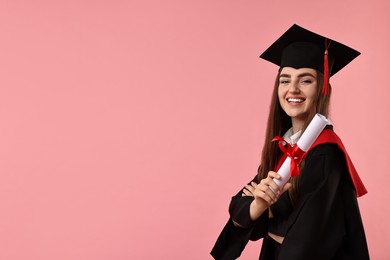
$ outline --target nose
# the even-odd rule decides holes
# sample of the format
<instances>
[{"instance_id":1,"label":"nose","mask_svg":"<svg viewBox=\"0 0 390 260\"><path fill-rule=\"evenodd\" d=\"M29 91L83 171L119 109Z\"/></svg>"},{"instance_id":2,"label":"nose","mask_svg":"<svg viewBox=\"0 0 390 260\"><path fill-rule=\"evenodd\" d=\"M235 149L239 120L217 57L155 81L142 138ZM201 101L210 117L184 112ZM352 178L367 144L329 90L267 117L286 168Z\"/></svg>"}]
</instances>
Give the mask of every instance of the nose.
<instances>
[{"instance_id":1,"label":"nose","mask_svg":"<svg viewBox=\"0 0 390 260\"><path fill-rule=\"evenodd\" d=\"M290 85L289 92L294 93L299 93L300 91L300 89L298 85L298 82L294 82Z\"/></svg>"}]
</instances>

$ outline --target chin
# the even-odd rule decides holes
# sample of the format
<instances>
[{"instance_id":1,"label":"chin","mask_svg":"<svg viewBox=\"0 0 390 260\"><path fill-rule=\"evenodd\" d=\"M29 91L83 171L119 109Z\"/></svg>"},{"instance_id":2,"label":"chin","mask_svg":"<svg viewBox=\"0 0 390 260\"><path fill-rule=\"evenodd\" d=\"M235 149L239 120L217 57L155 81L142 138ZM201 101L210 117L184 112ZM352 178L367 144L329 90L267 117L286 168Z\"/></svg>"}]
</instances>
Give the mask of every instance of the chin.
<instances>
[{"instance_id":1,"label":"chin","mask_svg":"<svg viewBox=\"0 0 390 260\"><path fill-rule=\"evenodd\" d=\"M309 114L310 113L301 113L289 112L291 113L286 113L290 118L295 119L302 120L306 120Z\"/></svg>"}]
</instances>

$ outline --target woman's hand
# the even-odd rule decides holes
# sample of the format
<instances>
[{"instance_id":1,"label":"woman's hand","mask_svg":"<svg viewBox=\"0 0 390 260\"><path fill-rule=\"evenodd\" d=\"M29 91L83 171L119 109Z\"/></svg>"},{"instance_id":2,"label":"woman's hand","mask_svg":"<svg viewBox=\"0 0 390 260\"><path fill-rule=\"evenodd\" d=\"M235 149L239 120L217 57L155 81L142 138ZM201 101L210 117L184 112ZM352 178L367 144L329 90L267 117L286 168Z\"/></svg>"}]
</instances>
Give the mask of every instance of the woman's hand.
<instances>
[{"instance_id":1,"label":"woman's hand","mask_svg":"<svg viewBox=\"0 0 390 260\"><path fill-rule=\"evenodd\" d=\"M254 200L250 207L250 214L252 220L256 220L268 207L276 202L280 196L282 194L291 187L291 183L286 183L284 187L280 190L279 186L273 181L274 178L281 179L280 175L273 171L269 171L268 176L262 180L258 185L252 181L250 185L246 185L243 191L242 196L253 196Z\"/></svg>"},{"instance_id":2,"label":"woman's hand","mask_svg":"<svg viewBox=\"0 0 390 260\"><path fill-rule=\"evenodd\" d=\"M281 177L279 174L273 171L269 171L268 175L266 178L262 179L260 183L258 184L251 182L251 185L246 185L243 191L243 196L254 196L256 200L260 199L265 201L270 205L276 202L280 195L290 188L291 184L290 183L286 183L286 184L281 191L280 188L273 180L274 178L279 180Z\"/></svg>"}]
</instances>

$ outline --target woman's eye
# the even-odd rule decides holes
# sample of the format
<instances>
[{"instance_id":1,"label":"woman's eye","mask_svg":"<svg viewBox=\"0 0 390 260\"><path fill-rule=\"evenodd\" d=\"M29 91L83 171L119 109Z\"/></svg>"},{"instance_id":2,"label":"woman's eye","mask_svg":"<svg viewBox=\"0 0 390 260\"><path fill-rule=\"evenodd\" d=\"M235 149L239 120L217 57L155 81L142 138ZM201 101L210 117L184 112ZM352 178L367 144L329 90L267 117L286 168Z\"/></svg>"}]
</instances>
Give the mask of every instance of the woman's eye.
<instances>
[{"instance_id":1,"label":"woman's eye","mask_svg":"<svg viewBox=\"0 0 390 260\"><path fill-rule=\"evenodd\" d=\"M311 84L312 82L312 80L303 80L302 83L307 84Z\"/></svg>"},{"instance_id":2,"label":"woman's eye","mask_svg":"<svg viewBox=\"0 0 390 260\"><path fill-rule=\"evenodd\" d=\"M280 80L279 84L287 84L290 82L287 80Z\"/></svg>"}]
</instances>

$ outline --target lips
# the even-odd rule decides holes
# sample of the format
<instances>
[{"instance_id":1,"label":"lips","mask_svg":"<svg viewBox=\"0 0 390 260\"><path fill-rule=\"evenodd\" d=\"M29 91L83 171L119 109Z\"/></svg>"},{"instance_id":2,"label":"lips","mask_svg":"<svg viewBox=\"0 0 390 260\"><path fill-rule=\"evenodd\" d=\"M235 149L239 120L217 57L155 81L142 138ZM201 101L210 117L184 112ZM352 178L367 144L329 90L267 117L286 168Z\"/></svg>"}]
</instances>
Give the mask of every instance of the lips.
<instances>
[{"instance_id":1,"label":"lips","mask_svg":"<svg viewBox=\"0 0 390 260\"><path fill-rule=\"evenodd\" d=\"M305 101L305 99L301 98L287 98L287 101L290 103L301 103Z\"/></svg>"}]
</instances>

